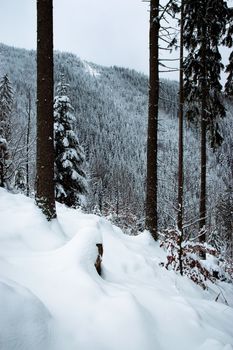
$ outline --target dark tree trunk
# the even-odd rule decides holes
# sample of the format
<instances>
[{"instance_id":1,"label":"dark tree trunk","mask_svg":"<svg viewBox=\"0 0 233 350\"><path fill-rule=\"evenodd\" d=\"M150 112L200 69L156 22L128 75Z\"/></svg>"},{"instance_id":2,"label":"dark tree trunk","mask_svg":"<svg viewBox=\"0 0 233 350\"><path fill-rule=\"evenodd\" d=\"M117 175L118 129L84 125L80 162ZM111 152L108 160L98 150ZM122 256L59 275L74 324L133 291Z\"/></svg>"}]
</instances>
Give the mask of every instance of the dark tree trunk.
<instances>
[{"instance_id":1,"label":"dark tree trunk","mask_svg":"<svg viewBox=\"0 0 233 350\"><path fill-rule=\"evenodd\" d=\"M183 66L183 2L181 5L181 10L180 33L180 62L179 85L179 131L178 150L179 154L178 165L178 228L181 233L183 229L183 117L184 95L184 90L183 71L184 67Z\"/></svg>"},{"instance_id":2,"label":"dark tree trunk","mask_svg":"<svg viewBox=\"0 0 233 350\"><path fill-rule=\"evenodd\" d=\"M204 94L203 92L202 102L202 106L201 125L201 174L200 195L200 223L199 228L202 233L200 236L200 242L205 242L206 238L205 236L206 214L206 128L205 105L205 99Z\"/></svg>"},{"instance_id":3,"label":"dark tree trunk","mask_svg":"<svg viewBox=\"0 0 233 350\"><path fill-rule=\"evenodd\" d=\"M157 225L158 220L157 209L157 190L158 186L157 167L157 149L158 127L158 111L159 89L159 30L160 26L159 19L159 0L151 0L150 5L150 25L149 44L150 56L149 87L149 102L148 125L147 155L147 178L146 201L146 227L151 233L154 239L158 240Z\"/></svg>"},{"instance_id":4,"label":"dark tree trunk","mask_svg":"<svg viewBox=\"0 0 233 350\"><path fill-rule=\"evenodd\" d=\"M178 154L179 152L178 159L178 213L177 224L180 235L179 250L179 259L180 271L181 275L183 275L182 252L183 230L183 118L184 96L184 85L183 72L184 68L183 63L183 30L184 32L183 10L184 6L182 0L181 7L180 30L180 61L179 84L179 129L178 150Z\"/></svg>"},{"instance_id":5,"label":"dark tree trunk","mask_svg":"<svg viewBox=\"0 0 233 350\"><path fill-rule=\"evenodd\" d=\"M54 186L54 142L53 131L54 127L53 114L53 11L52 0L37 0L37 167L36 190L36 202L46 216L48 220L56 217Z\"/></svg>"},{"instance_id":6,"label":"dark tree trunk","mask_svg":"<svg viewBox=\"0 0 233 350\"><path fill-rule=\"evenodd\" d=\"M9 159L9 155L7 147L7 144L4 142L0 142L0 187L7 188L7 181L5 177L6 177L6 160Z\"/></svg>"},{"instance_id":7,"label":"dark tree trunk","mask_svg":"<svg viewBox=\"0 0 233 350\"><path fill-rule=\"evenodd\" d=\"M206 221L206 164L207 160L206 155L206 127L207 122L206 118L207 102L207 85L206 62L206 30L204 22L203 20L202 35L202 40L201 63L202 70L201 77L201 134L201 142L200 146L201 158L200 192L200 201L199 220L200 218L199 226L200 232L199 241L203 244L206 240L206 227L205 229ZM203 251L202 257L205 258L205 254Z\"/></svg>"},{"instance_id":8,"label":"dark tree trunk","mask_svg":"<svg viewBox=\"0 0 233 350\"><path fill-rule=\"evenodd\" d=\"M3 176L4 172L4 167L3 162L4 161L0 160L0 187L4 187L4 174Z\"/></svg>"},{"instance_id":9,"label":"dark tree trunk","mask_svg":"<svg viewBox=\"0 0 233 350\"><path fill-rule=\"evenodd\" d=\"M26 194L28 197L30 193L29 178L29 150L30 134L31 116L31 95L29 90L28 93L28 108L27 112L28 118L27 126L26 141Z\"/></svg>"}]
</instances>

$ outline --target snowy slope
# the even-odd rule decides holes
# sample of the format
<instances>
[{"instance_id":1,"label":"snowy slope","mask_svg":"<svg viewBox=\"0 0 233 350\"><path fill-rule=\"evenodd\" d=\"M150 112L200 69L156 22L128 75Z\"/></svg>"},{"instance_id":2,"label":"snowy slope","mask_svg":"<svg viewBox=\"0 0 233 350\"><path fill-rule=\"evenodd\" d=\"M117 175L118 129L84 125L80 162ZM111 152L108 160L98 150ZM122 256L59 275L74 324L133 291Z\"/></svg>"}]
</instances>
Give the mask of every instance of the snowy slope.
<instances>
[{"instance_id":1,"label":"snowy slope","mask_svg":"<svg viewBox=\"0 0 233 350\"><path fill-rule=\"evenodd\" d=\"M190 281L159 266L160 262L165 260L165 253L151 238L147 231L135 237L126 236L120 230L98 216L83 214L78 211L58 206L58 222L51 224L46 222L41 213L34 205L33 201L21 195L10 194L0 188L0 310L0 350L34 350L38 349L59 350L168 350L172 349L187 350L233 350L233 286L222 283L217 286L211 285L208 291L204 291ZM96 243L103 242L104 249L103 268L103 278L99 277L94 266L97 253ZM214 302L221 289L230 306L226 305L221 298Z\"/></svg>"},{"instance_id":2,"label":"snowy slope","mask_svg":"<svg viewBox=\"0 0 233 350\"><path fill-rule=\"evenodd\" d=\"M118 208L121 218L122 224L127 223L129 216L136 221L134 228L138 223L134 215L142 222L144 210L146 159L148 92L148 77L128 69L117 67L103 67L90 62L86 62L71 53L54 52L54 70L55 86L60 79L61 68L70 87L69 95L77 120L75 130L85 151L88 167L87 172L90 176L90 194L88 198L88 204L92 211L99 202L107 215ZM25 138L21 136L26 131L27 118L25 112L25 104L28 104L27 91L31 92L32 104L30 141L30 184L33 191L35 180L35 165L36 99L36 66L35 51L13 48L0 43L0 77L7 73L15 93L14 112L12 116L12 140L9 144L11 154L15 154L15 147L25 150ZM176 185L178 158L178 140L177 102L178 82L161 81L159 108L159 152L158 157L159 165L158 169L159 191L158 195L159 227L173 226L176 215L176 211L172 203L176 203L177 190ZM207 169L208 175L207 188L208 196L207 207L209 215L210 232L217 228L220 240L230 234L226 219L230 214L228 210L222 211L219 207L222 201L229 198L228 194L232 183L233 153L233 107L229 100L226 106L228 110L228 115L220 124L225 142L215 153L208 149L208 164ZM186 176L184 177L185 203L189 210L185 211L185 222L194 222L199 215L198 211L199 205L197 197L200 172L199 165L199 145L197 127L185 127L184 138L185 151L184 158L184 168ZM22 164L22 152L16 152L14 162ZM198 223L193 228L193 236L198 235ZM116 192L120 200L116 206Z\"/></svg>"}]
</instances>

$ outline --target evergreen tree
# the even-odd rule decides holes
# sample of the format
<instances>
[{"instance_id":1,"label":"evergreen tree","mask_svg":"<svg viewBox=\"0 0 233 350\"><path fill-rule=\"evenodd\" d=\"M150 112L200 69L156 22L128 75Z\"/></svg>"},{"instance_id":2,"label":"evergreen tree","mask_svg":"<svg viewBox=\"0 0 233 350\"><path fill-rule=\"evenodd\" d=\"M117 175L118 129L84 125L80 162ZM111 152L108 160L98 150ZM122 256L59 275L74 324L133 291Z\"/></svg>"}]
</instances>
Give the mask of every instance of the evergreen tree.
<instances>
[{"instance_id":1,"label":"evergreen tree","mask_svg":"<svg viewBox=\"0 0 233 350\"><path fill-rule=\"evenodd\" d=\"M149 62L149 97L148 120L147 156L147 172L146 205L146 227L151 233L154 239L158 239L157 227L158 223L157 205L158 197L157 193L158 187L158 166L157 162L158 156L158 113L159 91L159 31L160 27L159 10L159 0L150 0L150 22L149 45L150 50L149 53L150 57Z\"/></svg>"},{"instance_id":2,"label":"evergreen tree","mask_svg":"<svg viewBox=\"0 0 233 350\"><path fill-rule=\"evenodd\" d=\"M10 137L11 133L11 115L13 100L13 91L12 86L7 74L5 74L1 80L0 83L0 126L2 129L3 136L5 137L8 142L9 142Z\"/></svg>"},{"instance_id":3,"label":"evergreen tree","mask_svg":"<svg viewBox=\"0 0 233 350\"><path fill-rule=\"evenodd\" d=\"M184 170L183 172L184 164L183 166L184 160L183 130L184 108L184 50L183 39L184 23L184 19L183 15L184 9L184 0L181 0L180 11L180 58L179 56L180 61L179 82L179 108L178 115L179 123L178 146L178 205L177 226L180 234L179 239L179 258L180 272L183 276L182 252L183 232L183 198L184 190L183 192L184 178Z\"/></svg>"},{"instance_id":4,"label":"evergreen tree","mask_svg":"<svg viewBox=\"0 0 233 350\"><path fill-rule=\"evenodd\" d=\"M228 26L227 31L222 44L229 48L231 48L233 45L233 8L228 8L228 16L227 14ZM225 86L225 91L228 96L233 97L233 52L231 52L229 58L229 62L226 68L226 73L228 74L227 79Z\"/></svg>"},{"instance_id":5,"label":"evergreen tree","mask_svg":"<svg viewBox=\"0 0 233 350\"><path fill-rule=\"evenodd\" d=\"M217 206L217 215L216 215L218 223L220 224L222 236L221 238L221 242L222 244L226 243L226 252L229 257L233 258L233 187L230 183L226 189L224 193L222 193L219 199Z\"/></svg>"},{"instance_id":6,"label":"evergreen tree","mask_svg":"<svg viewBox=\"0 0 233 350\"><path fill-rule=\"evenodd\" d=\"M226 2L222 0L185 0L184 7L184 44L189 53L184 63L185 69L185 93L188 104L188 117L192 120L196 120L200 121L201 129L201 174L200 197L200 230L202 233L199 240L203 242L206 240L205 234L206 214L206 152L207 132L209 132L212 148L220 145L223 139L219 132L217 119L225 116L225 109L221 100L221 91L220 74L223 67L219 50L222 38L226 31L228 10Z\"/></svg>"},{"instance_id":7,"label":"evergreen tree","mask_svg":"<svg viewBox=\"0 0 233 350\"><path fill-rule=\"evenodd\" d=\"M11 131L11 116L13 100L13 90L9 79L7 74L3 76L0 82L0 187L6 187L7 164L7 160L9 159L8 142L10 141Z\"/></svg>"},{"instance_id":8,"label":"evergreen tree","mask_svg":"<svg viewBox=\"0 0 233 350\"><path fill-rule=\"evenodd\" d=\"M26 162L25 166L26 174L26 194L28 197L30 192L29 177L29 165L30 147L30 140L31 128L32 110L32 99L30 90L29 88L27 92L26 111L27 120L26 137Z\"/></svg>"},{"instance_id":9,"label":"evergreen tree","mask_svg":"<svg viewBox=\"0 0 233 350\"><path fill-rule=\"evenodd\" d=\"M26 182L25 169L23 168L19 168L15 173L15 178L14 180L15 184L15 188L21 192L25 192L26 188Z\"/></svg>"},{"instance_id":10,"label":"evergreen tree","mask_svg":"<svg viewBox=\"0 0 233 350\"><path fill-rule=\"evenodd\" d=\"M48 220L50 220L56 217L54 182L54 132L53 109L53 40L53 0L38 0L37 3L37 166L36 189L36 203L45 215Z\"/></svg>"},{"instance_id":11,"label":"evergreen tree","mask_svg":"<svg viewBox=\"0 0 233 350\"><path fill-rule=\"evenodd\" d=\"M8 149L8 145L6 140L3 136L3 131L0 127L0 187L5 187L6 183L5 184L6 168L6 161L8 160L9 156Z\"/></svg>"},{"instance_id":12,"label":"evergreen tree","mask_svg":"<svg viewBox=\"0 0 233 350\"><path fill-rule=\"evenodd\" d=\"M68 84L65 84L63 75L61 81L57 87L57 94L54 101L55 140L55 172L56 194L56 200L67 205L67 206L76 208L82 204L84 197L87 193L87 185L86 176L83 167L85 158L83 150L79 143L78 138L74 131L74 125L75 119L74 114L74 110L67 95Z\"/></svg>"},{"instance_id":13,"label":"evergreen tree","mask_svg":"<svg viewBox=\"0 0 233 350\"><path fill-rule=\"evenodd\" d=\"M168 43L167 35L169 38L169 28L164 27L161 23L169 23L166 15L173 17L173 14L178 8L175 0L169 0L162 5L159 0L150 0L150 19L149 42L149 95L148 118L147 145L147 168L146 191L146 211L145 226L151 233L152 237L156 240L158 239L158 165L158 119L159 105L160 83L159 72L167 72L171 71L169 67L162 63L163 60L159 58L159 50L163 49L159 44L159 40ZM160 66L166 69L165 70L159 71Z\"/></svg>"},{"instance_id":14,"label":"evergreen tree","mask_svg":"<svg viewBox=\"0 0 233 350\"><path fill-rule=\"evenodd\" d=\"M230 97L233 97L233 53L232 51L229 57L229 63L226 68L226 73L228 73L227 82L226 80L225 89L226 94Z\"/></svg>"}]
</instances>

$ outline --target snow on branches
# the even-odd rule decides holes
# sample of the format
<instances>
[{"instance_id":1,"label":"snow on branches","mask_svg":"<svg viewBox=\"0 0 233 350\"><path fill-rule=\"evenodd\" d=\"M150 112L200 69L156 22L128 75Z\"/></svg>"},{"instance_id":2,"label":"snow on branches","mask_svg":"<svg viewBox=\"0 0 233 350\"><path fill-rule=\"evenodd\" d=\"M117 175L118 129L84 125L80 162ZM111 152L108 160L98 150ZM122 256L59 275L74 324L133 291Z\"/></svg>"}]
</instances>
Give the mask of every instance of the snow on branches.
<instances>
[{"instance_id":1,"label":"snow on branches","mask_svg":"<svg viewBox=\"0 0 233 350\"><path fill-rule=\"evenodd\" d=\"M87 189L88 187L85 173L83 169L85 158L84 152L80 144L77 136L74 130L74 124L75 120L74 111L69 98L67 95L68 84L64 83L64 79L63 75L61 81L57 87L57 94L54 100L54 109L55 151L55 172L56 194L56 200L70 207L77 207L83 204L84 197L87 193Z\"/></svg>"},{"instance_id":2,"label":"snow on branches","mask_svg":"<svg viewBox=\"0 0 233 350\"><path fill-rule=\"evenodd\" d=\"M233 261L228 261L222 257L218 251L210 245L206 243L195 242L190 240L183 240L180 246L180 236L179 231L172 229L166 229L162 235L163 239L160 244L167 252L167 261L160 264L167 269L172 269L175 271L180 272L182 263L182 273L204 289L207 289L207 282L210 281L214 284L217 279L223 280L229 282L233 282ZM204 252L207 258L206 260L202 260L200 257L203 253Z\"/></svg>"}]
</instances>

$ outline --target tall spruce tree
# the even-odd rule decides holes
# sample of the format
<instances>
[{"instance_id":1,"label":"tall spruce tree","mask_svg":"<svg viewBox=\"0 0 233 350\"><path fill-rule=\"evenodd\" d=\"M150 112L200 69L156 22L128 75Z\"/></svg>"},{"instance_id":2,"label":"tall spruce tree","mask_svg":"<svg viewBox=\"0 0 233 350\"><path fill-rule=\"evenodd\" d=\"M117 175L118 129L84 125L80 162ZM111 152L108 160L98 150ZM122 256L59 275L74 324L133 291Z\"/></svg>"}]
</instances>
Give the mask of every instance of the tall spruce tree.
<instances>
[{"instance_id":1,"label":"tall spruce tree","mask_svg":"<svg viewBox=\"0 0 233 350\"><path fill-rule=\"evenodd\" d=\"M68 84L65 83L63 75L61 81L57 87L57 94L54 100L54 111L55 133L55 178L56 200L67 205L67 206L76 208L82 204L84 197L87 193L87 185L86 176L83 167L85 158L83 150L79 143L78 138L74 130L74 125L75 121L74 110L67 94Z\"/></svg>"},{"instance_id":2,"label":"tall spruce tree","mask_svg":"<svg viewBox=\"0 0 233 350\"><path fill-rule=\"evenodd\" d=\"M225 89L226 95L232 98L233 96L233 52L231 52L229 58L229 62L226 68L227 78L225 86ZM223 45L227 46L228 48L232 48L233 44L233 8L229 8L228 11L228 26L226 36L225 36L223 41Z\"/></svg>"},{"instance_id":3,"label":"tall spruce tree","mask_svg":"<svg viewBox=\"0 0 233 350\"><path fill-rule=\"evenodd\" d=\"M2 130L2 136L9 142L11 134L11 116L13 101L13 92L12 85L9 79L7 74L5 74L2 78L0 82L0 126Z\"/></svg>"},{"instance_id":4,"label":"tall spruce tree","mask_svg":"<svg viewBox=\"0 0 233 350\"><path fill-rule=\"evenodd\" d=\"M233 53L232 51L229 57L229 62L226 68L226 73L228 73L227 80L225 86L225 91L227 95L228 96L232 98L233 96Z\"/></svg>"},{"instance_id":5,"label":"tall spruce tree","mask_svg":"<svg viewBox=\"0 0 233 350\"><path fill-rule=\"evenodd\" d=\"M13 91L12 86L7 74L5 74L2 78L0 82L0 187L7 187L6 179L7 175L7 162L9 158L8 144L10 140L11 136L11 117L13 101Z\"/></svg>"},{"instance_id":6,"label":"tall spruce tree","mask_svg":"<svg viewBox=\"0 0 233 350\"><path fill-rule=\"evenodd\" d=\"M178 117L179 123L178 130L179 128L178 141L178 205L177 226L180 234L179 245L179 258L180 272L182 276L183 274L182 252L183 232L183 194L184 192L183 187L184 179L183 162L184 158L183 156L184 152L183 131L184 109L184 49L183 40L184 22L184 18L183 14L184 10L184 0L181 0L180 11L180 56L179 85L179 106Z\"/></svg>"},{"instance_id":7,"label":"tall spruce tree","mask_svg":"<svg viewBox=\"0 0 233 350\"><path fill-rule=\"evenodd\" d=\"M0 128L0 187L6 187L6 183L5 179L6 175L6 163L9 157L8 146L8 144L6 140L3 135L3 130L4 129Z\"/></svg>"},{"instance_id":8,"label":"tall spruce tree","mask_svg":"<svg viewBox=\"0 0 233 350\"><path fill-rule=\"evenodd\" d=\"M161 40L167 44L169 41L163 37L169 34L169 29L161 25L162 22L169 23L169 22L165 15L173 16L173 12L177 10L176 0L170 0L161 6L160 0L150 0L150 19L149 42L149 95L148 118L147 150L147 168L146 191L146 211L145 226L151 233L152 237L156 240L158 239L158 162L158 117L159 107L158 109L160 84L159 73L159 67L161 66L167 70L162 72L167 72L174 71L161 62L164 60L159 59L159 49L165 49L159 46L159 40Z\"/></svg>"},{"instance_id":9,"label":"tall spruce tree","mask_svg":"<svg viewBox=\"0 0 233 350\"><path fill-rule=\"evenodd\" d=\"M30 144L30 131L31 127L32 111L32 99L30 90L29 88L27 92L26 111L27 120L26 139L26 162L25 166L26 174L26 194L28 197L30 193L29 176L29 170Z\"/></svg>"},{"instance_id":10,"label":"tall spruce tree","mask_svg":"<svg viewBox=\"0 0 233 350\"><path fill-rule=\"evenodd\" d=\"M184 63L185 69L185 97L188 104L188 110L187 115L192 120L198 120L201 128L201 167L200 200L200 223L199 227L201 232L200 237L200 242L205 242L206 238L205 230L206 220L206 167L207 159L206 155L207 137L208 132L211 144L213 148L221 144L222 138L219 132L218 119L225 116L225 110L221 98L221 91L220 74L223 67L221 60L221 55L219 51L219 47L226 30L227 18L228 10L226 1L220 0L185 0L184 5L184 44L189 53Z\"/></svg>"},{"instance_id":11,"label":"tall spruce tree","mask_svg":"<svg viewBox=\"0 0 233 350\"><path fill-rule=\"evenodd\" d=\"M146 227L151 233L154 239L158 240L157 225L158 220L157 211L157 192L158 186L157 163L158 139L158 112L159 90L159 31L160 27L159 10L159 0L150 0L150 20L149 43L149 101L148 124L147 154L147 179L146 186L147 184L146 195Z\"/></svg>"},{"instance_id":12,"label":"tall spruce tree","mask_svg":"<svg viewBox=\"0 0 233 350\"><path fill-rule=\"evenodd\" d=\"M37 0L37 165L36 188L36 202L39 208L41 208L47 219L50 220L56 217L54 179L54 131L53 108L53 23L53 7L52 0Z\"/></svg>"}]
</instances>

